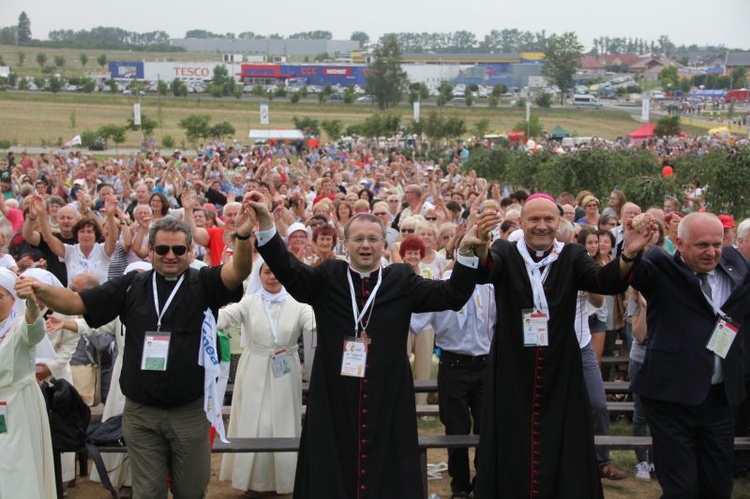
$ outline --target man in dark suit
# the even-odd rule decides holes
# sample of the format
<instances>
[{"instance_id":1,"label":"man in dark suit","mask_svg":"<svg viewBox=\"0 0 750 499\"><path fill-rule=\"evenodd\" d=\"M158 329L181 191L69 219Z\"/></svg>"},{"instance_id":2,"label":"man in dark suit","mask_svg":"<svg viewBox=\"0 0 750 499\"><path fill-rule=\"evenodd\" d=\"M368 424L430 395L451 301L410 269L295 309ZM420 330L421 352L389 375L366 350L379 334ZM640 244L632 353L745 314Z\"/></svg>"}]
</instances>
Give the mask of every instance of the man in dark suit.
<instances>
[{"instance_id":1,"label":"man in dark suit","mask_svg":"<svg viewBox=\"0 0 750 499\"><path fill-rule=\"evenodd\" d=\"M706 213L692 213L681 220L678 231L676 255L671 256L660 248L652 248L633 269L632 285L642 293L648 302L647 325L650 340L644 363L632 386L633 392L641 396L653 437L655 470L664 492L662 498L730 498L733 484L732 469L734 426L734 409L745 397L742 351L742 337L747 334L750 305L750 264L733 248L723 246L723 226L716 216Z\"/></svg>"}]
</instances>

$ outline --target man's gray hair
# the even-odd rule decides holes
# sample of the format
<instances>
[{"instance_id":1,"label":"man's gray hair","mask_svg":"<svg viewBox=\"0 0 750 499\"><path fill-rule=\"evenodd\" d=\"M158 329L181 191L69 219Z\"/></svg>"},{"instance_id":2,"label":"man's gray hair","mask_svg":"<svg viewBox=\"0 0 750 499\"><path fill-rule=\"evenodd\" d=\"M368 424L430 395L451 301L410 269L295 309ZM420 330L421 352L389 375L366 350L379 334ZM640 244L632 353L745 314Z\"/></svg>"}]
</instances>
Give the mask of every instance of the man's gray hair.
<instances>
[{"instance_id":1,"label":"man's gray hair","mask_svg":"<svg viewBox=\"0 0 750 499\"><path fill-rule=\"evenodd\" d=\"M183 232L186 236L186 243L189 247L192 243L192 235L189 226L184 222L168 216L159 220L153 224L149 233L148 244L152 249L155 243L156 234L161 231L166 232Z\"/></svg>"},{"instance_id":2,"label":"man's gray hair","mask_svg":"<svg viewBox=\"0 0 750 499\"><path fill-rule=\"evenodd\" d=\"M556 239L562 242L567 243L573 242L574 235L575 229L572 223L568 220L563 218L560 222L559 226L556 232Z\"/></svg>"},{"instance_id":3,"label":"man's gray hair","mask_svg":"<svg viewBox=\"0 0 750 499\"><path fill-rule=\"evenodd\" d=\"M740 238L747 239L750 235L750 218L745 218L737 227L736 234L738 239Z\"/></svg>"}]
</instances>

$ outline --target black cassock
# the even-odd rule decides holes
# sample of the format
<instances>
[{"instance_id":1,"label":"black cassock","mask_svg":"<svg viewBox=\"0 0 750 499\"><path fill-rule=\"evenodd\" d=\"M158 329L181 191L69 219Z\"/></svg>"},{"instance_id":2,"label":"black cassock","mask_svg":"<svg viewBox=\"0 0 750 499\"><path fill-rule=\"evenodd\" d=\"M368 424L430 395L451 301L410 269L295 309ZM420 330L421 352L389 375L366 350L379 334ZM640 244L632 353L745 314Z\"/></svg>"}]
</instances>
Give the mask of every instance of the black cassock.
<instances>
[{"instance_id":1,"label":"black cassock","mask_svg":"<svg viewBox=\"0 0 750 499\"><path fill-rule=\"evenodd\" d=\"M524 347L521 310L534 308L532 289L524 262L514 244L500 239L492 245L490 269L480 269L480 281L493 282L499 309L497 325L491 349L484 394L477 480L475 496L481 499L532 497L582 499L603 497L595 453L590 409L582 371L580 348L574 328L577 290L581 289L602 294L615 294L626 289L628 283L619 277L619 259L601 268L589 257L583 246L575 244L565 245L543 284L550 312L548 347Z\"/></svg>"},{"instance_id":2,"label":"black cassock","mask_svg":"<svg viewBox=\"0 0 750 499\"><path fill-rule=\"evenodd\" d=\"M382 269L382 283L376 295L372 316L366 330L370 339L365 378L341 376L341 365L345 337L354 335L354 321L347 273L351 274L358 307L360 311L377 283L378 271L364 278L350 269L348 263L340 260L327 260L315 268L303 265L287 251L280 237L276 236L258 250L279 281L296 300L312 305L316 317L318 342L310 382L307 409L302 432L295 481L294 498L420 498L424 496L419 457L413 379L406 352L406 343L411 313L461 308L471 296L476 280L476 270L457 264L449 281L422 279L405 264L396 264Z\"/></svg>"}]
</instances>

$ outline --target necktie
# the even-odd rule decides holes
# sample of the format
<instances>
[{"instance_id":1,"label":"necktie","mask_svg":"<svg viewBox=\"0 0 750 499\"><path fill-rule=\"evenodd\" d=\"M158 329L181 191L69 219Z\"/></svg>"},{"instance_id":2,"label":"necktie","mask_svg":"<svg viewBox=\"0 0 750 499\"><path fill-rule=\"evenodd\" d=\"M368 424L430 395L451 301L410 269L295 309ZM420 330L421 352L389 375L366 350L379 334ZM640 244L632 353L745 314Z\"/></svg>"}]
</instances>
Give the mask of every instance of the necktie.
<instances>
[{"instance_id":1,"label":"necktie","mask_svg":"<svg viewBox=\"0 0 750 499\"><path fill-rule=\"evenodd\" d=\"M711 300L713 300L712 291L711 287L708 281L708 274L702 272L696 274L699 279L701 289L706 296Z\"/></svg>"}]
</instances>

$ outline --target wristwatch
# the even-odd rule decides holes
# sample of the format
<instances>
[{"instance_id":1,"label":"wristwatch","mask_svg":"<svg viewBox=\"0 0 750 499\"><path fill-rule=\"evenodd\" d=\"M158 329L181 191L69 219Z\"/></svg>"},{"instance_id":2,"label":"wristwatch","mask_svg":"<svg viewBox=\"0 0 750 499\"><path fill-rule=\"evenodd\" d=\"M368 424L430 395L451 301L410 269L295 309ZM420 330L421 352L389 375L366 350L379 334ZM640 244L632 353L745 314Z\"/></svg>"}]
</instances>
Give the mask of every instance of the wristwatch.
<instances>
[{"instance_id":1,"label":"wristwatch","mask_svg":"<svg viewBox=\"0 0 750 499\"><path fill-rule=\"evenodd\" d=\"M632 258L628 258L625 253L624 251L623 251L620 256L623 262L628 263L632 263L639 259L643 254L643 253L644 252L640 251Z\"/></svg>"},{"instance_id":2,"label":"wristwatch","mask_svg":"<svg viewBox=\"0 0 750 499\"><path fill-rule=\"evenodd\" d=\"M254 234L251 232L244 236L242 236L238 233L235 233L235 239L240 241L244 241L249 239Z\"/></svg>"},{"instance_id":3,"label":"wristwatch","mask_svg":"<svg viewBox=\"0 0 750 499\"><path fill-rule=\"evenodd\" d=\"M463 249L459 248L458 253L460 256L471 257L476 256L475 254L474 247L472 246L467 249Z\"/></svg>"}]
</instances>

